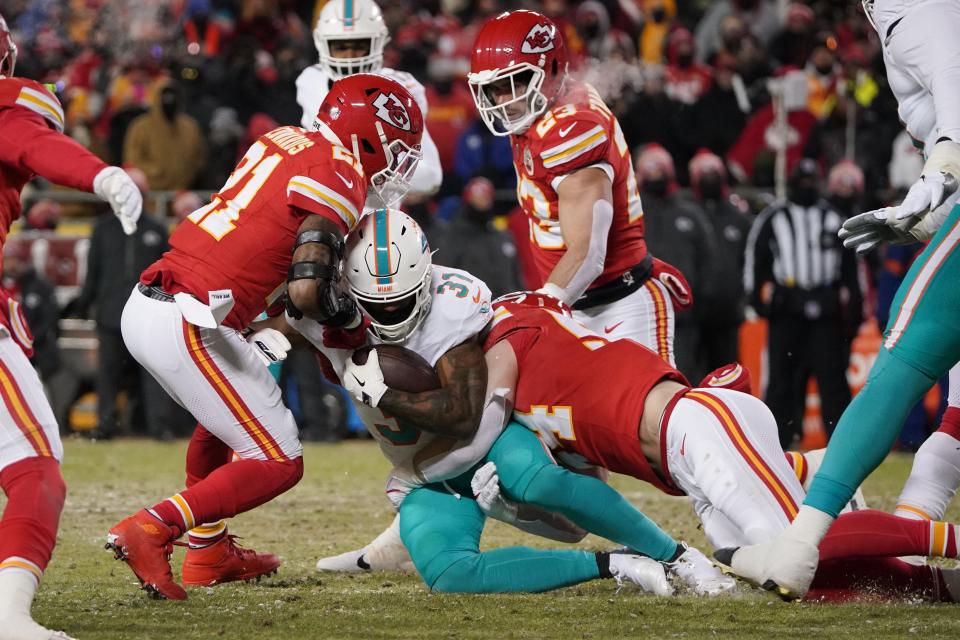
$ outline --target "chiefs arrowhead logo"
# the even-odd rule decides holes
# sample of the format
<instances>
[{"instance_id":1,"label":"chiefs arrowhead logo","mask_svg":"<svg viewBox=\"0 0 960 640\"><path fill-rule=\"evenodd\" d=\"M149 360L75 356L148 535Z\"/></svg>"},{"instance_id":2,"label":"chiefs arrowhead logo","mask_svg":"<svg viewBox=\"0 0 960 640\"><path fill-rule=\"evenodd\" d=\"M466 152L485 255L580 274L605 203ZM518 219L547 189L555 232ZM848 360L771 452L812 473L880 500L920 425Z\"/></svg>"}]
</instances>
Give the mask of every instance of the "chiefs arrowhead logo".
<instances>
[{"instance_id":1,"label":"chiefs arrowhead logo","mask_svg":"<svg viewBox=\"0 0 960 640\"><path fill-rule=\"evenodd\" d=\"M555 27L541 24L536 24L528 33L524 39L521 48L521 53L532 54L544 53L554 49Z\"/></svg>"},{"instance_id":2,"label":"chiefs arrowhead logo","mask_svg":"<svg viewBox=\"0 0 960 640\"><path fill-rule=\"evenodd\" d=\"M401 100L392 93L387 94L379 93L372 105L377 109L376 114L379 118L391 125L406 131L411 131L411 123L409 115Z\"/></svg>"}]
</instances>

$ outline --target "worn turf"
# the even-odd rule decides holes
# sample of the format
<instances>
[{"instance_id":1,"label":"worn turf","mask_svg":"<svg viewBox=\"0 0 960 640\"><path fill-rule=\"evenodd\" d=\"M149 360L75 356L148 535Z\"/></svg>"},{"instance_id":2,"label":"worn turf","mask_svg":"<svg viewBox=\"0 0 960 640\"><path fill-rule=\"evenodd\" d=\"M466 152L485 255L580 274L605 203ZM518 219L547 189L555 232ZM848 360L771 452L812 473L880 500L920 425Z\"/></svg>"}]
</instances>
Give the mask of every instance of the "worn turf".
<instances>
[{"instance_id":1,"label":"worn turf","mask_svg":"<svg viewBox=\"0 0 960 640\"><path fill-rule=\"evenodd\" d=\"M541 595L463 596L429 594L416 576L392 574L335 576L317 574L313 568L316 558L361 546L388 524L393 514L381 491L388 466L370 441L307 447L305 478L295 489L262 508L237 518L230 527L249 546L278 553L285 559L279 575L257 584L231 584L213 588L190 589L187 602L152 601L139 588L131 572L102 548L107 528L128 514L175 492L182 486L185 442L163 444L141 441L94 443L67 441L64 471L69 488L57 549L34 608L35 618L50 627L65 629L78 638L236 638L297 640L303 638L672 638L721 637L730 638L813 638L960 637L960 609L947 605L891 604L842 605L787 605L764 593L748 591L738 598L708 601L687 597L656 599L604 580ZM631 479L616 478L615 485L670 532L707 550L687 502L664 496ZM865 491L872 507L890 509L908 470L910 457L893 455L869 481ZM483 539L487 547L518 543L543 547L552 545L494 522ZM597 549L606 547L601 539L589 538L582 544ZM177 549L173 562L177 574L183 550Z\"/></svg>"}]
</instances>

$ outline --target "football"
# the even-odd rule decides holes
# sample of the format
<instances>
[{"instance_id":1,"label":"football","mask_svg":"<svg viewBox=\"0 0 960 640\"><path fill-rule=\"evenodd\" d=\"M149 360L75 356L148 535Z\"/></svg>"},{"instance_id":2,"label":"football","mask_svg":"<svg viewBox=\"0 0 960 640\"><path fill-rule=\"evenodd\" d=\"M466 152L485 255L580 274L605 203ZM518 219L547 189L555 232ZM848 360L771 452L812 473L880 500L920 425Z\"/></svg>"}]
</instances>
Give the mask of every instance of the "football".
<instances>
[{"instance_id":1,"label":"football","mask_svg":"<svg viewBox=\"0 0 960 640\"><path fill-rule=\"evenodd\" d=\"M389 388L410 393L418 393L440 388L441 384L439 376L426 360L416 353L400 346L384 344L373 347L364 347L355 351L352 357L355 364L362 364L366 362L370 349L375 348L378 354L380 367L384 376L384 382Z\"/></svg>"}]
</instances>

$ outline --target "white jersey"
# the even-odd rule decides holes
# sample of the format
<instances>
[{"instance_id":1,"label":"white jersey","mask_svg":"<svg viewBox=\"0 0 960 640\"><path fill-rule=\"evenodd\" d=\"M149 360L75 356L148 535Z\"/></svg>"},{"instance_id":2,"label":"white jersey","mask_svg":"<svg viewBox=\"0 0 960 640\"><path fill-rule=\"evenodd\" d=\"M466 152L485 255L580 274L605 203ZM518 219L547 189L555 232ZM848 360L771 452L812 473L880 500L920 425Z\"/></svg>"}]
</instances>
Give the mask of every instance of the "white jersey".
<instances>
[{"instance_id":1,"label":"white jersey","mask_svg":"<svg viewBox=\"0 0 960 640\"><path fill-rule=\"evenodd\" d=\"M305 68L296 80L297 100L303 111L300 125L307 130L312 130L315 117L333 82L326 70L319 63ZM428 195L438 191L442 180L442 169L440 165L439 153L425 126L421 143L422 158L411 183L411 192ZM425 122L427 118L428 104L424 87L409 73L382 67L377 73L396 81L405 87L411 94L420 108Z\"/></svg>"},{"instance_id":2,"label":"white jersey","mask_svg":"<svg viewBox=\"0 0 960 640\"><path fill-rule=\"evenodd\" d=\"M944 137L960 143L960 110L956 106L960 101L960 69L956 66L960 55L960 40L956 35L960 29L960 4L953 0L875 0L870 11L874 25L880 38L890 86L897 99L899 116L910 135L924 146L925 153L929 154L937 140ZM936 87L937 95L932 91Z\"/></svg>"},{"instance_id":3,"label":"white jersey","mask_svg":"<svg viewBox=\"0 0 960 640\"><path fill-rule=\"evenodd\" d=\"M433 366L451 349L477 335L491 321L491 292L485 284L465 271L434 265L432 269L431 293L432 303L429 313L417 329L400 345L417 353ZM355 400L356 407L368 430L378 442L383 453L395 468L391 475L413 484L419 484L423 482L422 468L470 442L423 432L386 414L378 408L372 408ZM309 319L295 320L287 316L288 322L308 339L329 361L333 370L341 380L350 350L336 349L323 346L323 326ZM378 344L382 342L371 334L367 343Z\"/></svg>"}]
</instances>

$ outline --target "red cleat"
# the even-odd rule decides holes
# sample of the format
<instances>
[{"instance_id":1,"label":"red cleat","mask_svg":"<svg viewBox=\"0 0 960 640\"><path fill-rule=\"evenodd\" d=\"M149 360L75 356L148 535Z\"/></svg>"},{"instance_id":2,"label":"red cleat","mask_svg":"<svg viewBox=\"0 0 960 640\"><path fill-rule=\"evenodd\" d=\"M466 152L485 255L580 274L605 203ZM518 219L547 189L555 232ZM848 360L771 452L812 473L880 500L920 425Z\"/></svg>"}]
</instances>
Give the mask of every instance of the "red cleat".
<instances>
[{"instance_id":1,"label":"red cleat","mask_svg":"<svg viewBox=\"0 0 960 640\"><path fill-rule=\"evenodd\" d=\"M141 510L112 527L108 532L106 548L114 551L115 558L126 562L142 584L142 588L155 598L164 598L174 600L187 600L187 594L183 587L174 581L169 561L176 535L173 529L153 516L145 510Z\"/></svg>"},{"instance_id":2,"label":"red cleat","mask_svg":"<svg viewBox=\"0 0 960 640\"><path fill-rule=\"evenodd\" d=\"M251 549L243 548L235 543L236 536L228 535L221 540L207 547L199 548L189 548L184 559L182 570L183 584L190 586L209 586L232 581L258 579L265 575L276 573L281 561L276 555L269 553L259 553Z\"/></svg>"}]
</instances>

